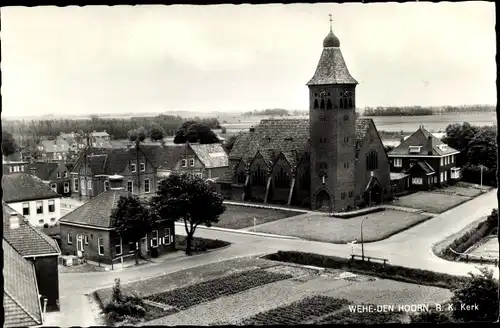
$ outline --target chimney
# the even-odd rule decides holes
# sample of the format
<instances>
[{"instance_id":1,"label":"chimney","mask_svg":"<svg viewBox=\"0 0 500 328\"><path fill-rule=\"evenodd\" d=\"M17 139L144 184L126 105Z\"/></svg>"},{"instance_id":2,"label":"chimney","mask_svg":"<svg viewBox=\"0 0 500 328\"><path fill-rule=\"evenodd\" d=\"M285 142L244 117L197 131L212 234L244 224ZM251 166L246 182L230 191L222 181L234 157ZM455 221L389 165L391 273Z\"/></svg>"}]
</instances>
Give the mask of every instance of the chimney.
<instances>
[{"instance_id":1,"label":"chimney","mask_svg":"<svg viewBox=\"0 0 500 328\"><path fill-rule=\"evenodd\" d=\"M110 183L110 190L124 190L123 183L123 178L125 177L115 174L108 178Z\"/></svg>"},{"instance_id":2,"label":"chimney","mask_svg":"<svg viewBox=\"0 0 500 328\"><path fill-rule=\"evenodd\" d=\"M252 126L251 128L250 126L249 132L255 132L255 128Z\"/></svg>"},{"instance_id":3,"label":"chimney","mask_svg":"<svg viewBox=\"0 0 500 328\"><path fill-rule=\"evenodd\" d=\"M14 212L10 213L10 229L18 229L20 227L19 222L18 214Z\"/></svg>"}]
</instances>

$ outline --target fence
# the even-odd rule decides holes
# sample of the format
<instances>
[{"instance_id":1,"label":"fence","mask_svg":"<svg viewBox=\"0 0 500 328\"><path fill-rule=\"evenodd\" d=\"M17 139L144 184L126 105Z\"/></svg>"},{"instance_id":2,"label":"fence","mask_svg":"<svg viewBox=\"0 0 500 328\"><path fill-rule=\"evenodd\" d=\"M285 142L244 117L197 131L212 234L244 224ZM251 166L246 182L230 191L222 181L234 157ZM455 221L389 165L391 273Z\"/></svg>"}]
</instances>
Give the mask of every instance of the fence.
<instances>
[{"instance_id":1,"label":"fence","mask_svg":"<svg viewBox=\"0 0 500 328\"><path fill-rule=\"evenodd\" d=\"M490 257L486 257L464 253L460 253L455 251L450 247L450 251L454 254L458 256L458 260L460 261L464 261L467 263L471 262L476 263L484 264L488 263L493 264L496 266L498 265L498 258Z\"/></svg>"}]
</instances>

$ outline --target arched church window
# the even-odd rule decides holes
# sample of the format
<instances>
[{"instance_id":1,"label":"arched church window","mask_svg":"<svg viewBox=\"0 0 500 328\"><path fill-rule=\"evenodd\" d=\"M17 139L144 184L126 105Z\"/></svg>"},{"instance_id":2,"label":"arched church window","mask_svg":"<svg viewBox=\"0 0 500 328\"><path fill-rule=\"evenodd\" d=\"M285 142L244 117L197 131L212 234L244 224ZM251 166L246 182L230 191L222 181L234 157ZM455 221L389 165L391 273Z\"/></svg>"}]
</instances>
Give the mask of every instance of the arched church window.
<instances>
[{"instance_id":1,"label":"arched church window","mask_svg":"<svg viewBox=\"0 0 500 328\"><path fill-rule=\"evenodd\" d=\"M327 109L332 109L333 108L331 99L328 99L327 102Z\"/></svg>"},{"instance_id":2,"label":"arched church window","mask_svg":"<svg viewBox=\"0 0 500 328\"><path fill-rule=\"evenodd\" d=\"M325 108L325 104L324 99L321 99L320 106L321 109L324 109Z\"/></svg>"},{"instance_id":3,"label":"arched church window","mask_svg":"<svg viewBox=\"0 0 500 328\"><path fill-rule=\"evenodd\" d=\"M378 169L378 157L377 152L376 152L372 150L366 156L366 166L368 171L372 171Z\"/></svg>"},{"instance_id":4,"label":"arched church window","mask_svg":"<svg viewBox=\"0 0 500 328\"><path fill-rule=\"evenodd\" d=\"M314 109L317 109L319 107L318 102L318 101L316 98L314 101Z\"/></svg>"},{"instance_id":5,"label":"arched church window","mask_svg":"<svg viewBox=\"0 0 500 328\"><path fill-rule=\"evenodd\" d=\"M264 170L259 166L257 166L257 167L252 173L252 184L258 186L264 186L266 183L266 179Z\"/></svg>"},{"instance_id":6,"label":"arched church window","mask_svg":"<svg viewBox=\"0 0 500 328\"><path fill-rule=\"evenodd\" d=\"M245 173L244 171L240 171L238 174L237 178L237 182L240 184L244 184L246 179L245 180L246 176L245 178Z\"/></svg>"}]
</instances>

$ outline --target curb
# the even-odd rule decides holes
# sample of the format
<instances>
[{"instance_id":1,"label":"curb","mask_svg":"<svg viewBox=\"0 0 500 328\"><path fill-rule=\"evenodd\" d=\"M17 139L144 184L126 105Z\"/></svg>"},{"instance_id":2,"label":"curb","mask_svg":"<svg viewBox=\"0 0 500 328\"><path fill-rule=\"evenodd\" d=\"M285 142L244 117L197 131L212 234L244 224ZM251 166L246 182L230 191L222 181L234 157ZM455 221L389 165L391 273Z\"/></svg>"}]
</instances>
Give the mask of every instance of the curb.
<instances>
[{"instance_id":1,"label":"curb","mask_svg":"<svg viewBox=\"0 0 500 328\"><path fill-rule=\"evenodd\" d=\"M273 234L262 233L249 231L241 230L230 229L214 227L210 227L202 226L201 225L196 228L199 229L212 230L231 233L254 235L258 236L274 238L283 239L300 240L300 238L296 237L279 235ZM183 226L185 225L181 223L176 223L176 225Z\"/></svg>"},{"instance_id":2,"label":"curb","mask_svg":"<svg viewBox=\"0 0 500 328\"><path fill-rule=\"evenodd\" d=\"M244 203L228 201L224 201L223 204L238 206L249 207L260 208L265 209L280 210L285 211L302 213L304 214L312 212L312 211L305 210L299 209L295 209L284 207L273 206L263 205L248 203Z\"/></svg>"}]
</instances>

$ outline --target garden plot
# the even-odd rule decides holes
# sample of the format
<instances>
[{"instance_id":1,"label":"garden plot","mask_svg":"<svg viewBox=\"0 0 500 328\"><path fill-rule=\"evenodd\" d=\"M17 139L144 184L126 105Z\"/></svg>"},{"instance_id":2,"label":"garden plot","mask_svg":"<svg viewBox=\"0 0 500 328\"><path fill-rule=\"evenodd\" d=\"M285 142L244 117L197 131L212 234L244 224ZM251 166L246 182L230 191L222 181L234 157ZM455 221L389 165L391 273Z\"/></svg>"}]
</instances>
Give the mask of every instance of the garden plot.
<instances>
[{"instance_id":1,"label":"garden plot","mask_svg":"<svg viewBox=\"0 0 500 328\"><path fill-rule=\"evenodd\" d=\"M333 218L324 214L316 213L309 213L264 224L256 227L256 231L261 232L280 235L292 236L310 240L343 244L355 240L360 240L360 229L361 221L368 216L363 225L363 237L365 242L372 242L381 240L387 238L392 235L426 220L430 217L422 214L387 209L382 211L348 219Z\"/></svg>"},{"instance_id":2,"label":"garden plot","mask_svg":"<svg viewBox=\"0 0 500 328\"><path fill-rule=\"evenodd\" d=\"M162 293L156 294L148 297L145 299L155 302L172 306L180 310L184 310L202 303L214 300L218 298L234 294L256 287L281 280L292 278L293 276L289 274L285 274L268 272L264 270L256 269L206 281L195 285L183 287Z\"/></svg>"},{"instance_id":3,"label":"garden plot","mask_svg":"<svg viewBox=\"0 0 500 328\"><path fill-rule=\"evenodd\" d=\"M279 210L259 208L247 206L230 205L226 205L226 210L219 218L219 222L213 224L211 226L232 229L241 229L253 226L254 224L254 217L257 225L297 215L299 212Z\"/></svg>"},{"instance_id":4,"label":"garden plot","mask_svg":"<svg viewBox=\"0 0 500 328\"><path fill-rule=\"evenodd\" d=\"M463 196L459 195L447 194L435 192L429 192L422 191L409 195L403 196L394 201L393 205L423 210L424 212L435 213L441 213L461 204L471 199L471 197Z\"/></svg>"}]
</instances>

